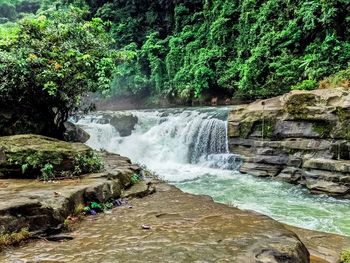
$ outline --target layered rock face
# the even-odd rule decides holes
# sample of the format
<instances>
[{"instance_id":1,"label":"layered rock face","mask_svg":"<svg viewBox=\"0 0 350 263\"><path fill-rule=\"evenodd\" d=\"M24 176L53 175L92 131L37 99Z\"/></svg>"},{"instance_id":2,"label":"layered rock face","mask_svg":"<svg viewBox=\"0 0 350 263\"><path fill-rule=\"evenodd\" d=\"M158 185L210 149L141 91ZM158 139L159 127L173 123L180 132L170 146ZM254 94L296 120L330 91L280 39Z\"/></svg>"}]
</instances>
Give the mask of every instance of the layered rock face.
<instances>
[{"instance_id":1,"label":"layered rock face","mask_svg":"<svg viewBox=\"0 0 350 263\"><path fill-rule=\"evenodd\" d=\"M228 126L229 146L231 152L243 155L243 161L240 172L262 177L270 177L291 183L305 185L312 193L326 193L333 196L350 197L350 91L339 88L310 91L293 91L282 96L260 101L245 105L235 107L229 114Z\"/></svg>"},{"instance_id":2,"label":"layered rock face","mask_svg":"<svg viewBox=\"0 0 350 263\"><path fill-rule=\"evenodd\" d=\"M62 222L70 215L74 214L75 209L80 205L94 201L101 203L121 197L123 190L132 186L131 178L134 174L138 174L142 171L140 167L131 163L129 159L116 154L104 152L101 155L105 164L105 170L99 173L90 173L79 179L58 181L55 183L46 183L36 180L26 179L4 179L0 177L0 235L7 233L16 232L26 226L30 232L41 234L48 233L52 230L58 231L63 227ZM147 195L151 190L147 184L146 188L138 191L138 194Z\"/></svg>"}]
</instances>

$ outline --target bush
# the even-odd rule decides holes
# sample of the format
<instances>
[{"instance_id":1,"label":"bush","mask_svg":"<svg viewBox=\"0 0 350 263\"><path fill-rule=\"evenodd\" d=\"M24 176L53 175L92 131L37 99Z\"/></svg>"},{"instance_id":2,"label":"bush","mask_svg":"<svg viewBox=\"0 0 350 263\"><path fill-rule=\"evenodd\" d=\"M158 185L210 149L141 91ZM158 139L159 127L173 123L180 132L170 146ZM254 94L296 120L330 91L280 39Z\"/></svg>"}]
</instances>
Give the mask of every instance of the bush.
<instances>
[{"instance_id":1,"label":"bush","mask_svg":"<svg viewBox=\"0 0 350 263\"><path fill-rule=\"evenodd\" d=\"M314 80L305 80L291 87L291 90L313 90L317 88L318 86L318 82Z\"/></svg>"},{"instance_id":2,"label":"bush","mask_svg":"<svg viewBox=\"0 0 350 263\"><path fill-rule=\"evenodd\" d=\"M107 24L98 18L87 21L83 21L84 11L71 7L67 12L62 10L50 13L50 17L41 16L33 18L27 18L19 22L16 30L11 31L15 34L9 39L7 34L0 36L0 111L9 111L13 114L11 122L7 124L8 127L26 117L25 123L35 123L37 124L24 132L46 135L51 137L62 138L65 129L63 124L67 119L69 114L79 105L82 94L88 91L108 92L113 71L116 63L121 56L111 49L112 40L105 31ZM0 130L0 135L8 135L4 133Z\"/></svg>"},{"instance_id":3,"label":"bush","mask_svg":"<svg viewBox=\"0 0 350 263\"><path fill-rule=\"evenodd\" d=\"M341 263L350 263L350 250L346 250L342 252L340 258Z\"/></svg>"},{"instance_id":4,"label":"bush","mask_svg":"<svg viewBox=\"0 0 350 263\"><path fill-rule=\"evenodd\" d=\"M94 150L90 150L87 154L79 154L74 158L74 162L75 168L74 174L78 175L82 174L99 172L105 167L101 158Z\"/></svg>"},{"instance_id":5,"label":"bush","mask_svg":"<svg viewBox=\"0 0 350 263\"><path fill-rule=\"evenodd\" d=\"M347 25L350 15L347 11L350 5L343 0L327 1L312 0L306 1L263 0L259 1L246 0L238 1L227 0L207 1L202 0L188 1L181 0L177 1L110 1L106 4L94 1L90 4L92 15L96 13L111 21L117 48L121 50L133 44L135 55L133 63L122 63L116 75L113 87L116 94L126 94L138 96L150 95L162 97L184 97L188 99L215 95L226 96L239 95L244 98L268 97L288 92L290 88L310 90L317 87L317 81L346 68L350 59L350 29Z\"/></svg>"}]
</instances>

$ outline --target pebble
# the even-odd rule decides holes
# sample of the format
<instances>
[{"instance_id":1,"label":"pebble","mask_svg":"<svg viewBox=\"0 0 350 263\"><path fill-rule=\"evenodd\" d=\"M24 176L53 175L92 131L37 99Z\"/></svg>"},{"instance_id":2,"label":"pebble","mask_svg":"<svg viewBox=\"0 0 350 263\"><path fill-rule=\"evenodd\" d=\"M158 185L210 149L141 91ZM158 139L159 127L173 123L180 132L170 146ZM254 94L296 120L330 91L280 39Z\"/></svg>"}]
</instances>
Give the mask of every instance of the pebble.
<instances>
[{"instance_id":1,"label":"pebble","mask_svg":"<svg viewBox=\"0 0 350 263\"><path fill-rule=\"evenodd\" d=\"M144 229L149 230L150 228L150 226L148 225L143 225L141 226L143 230Z\"/></svg>"}]
</instances>

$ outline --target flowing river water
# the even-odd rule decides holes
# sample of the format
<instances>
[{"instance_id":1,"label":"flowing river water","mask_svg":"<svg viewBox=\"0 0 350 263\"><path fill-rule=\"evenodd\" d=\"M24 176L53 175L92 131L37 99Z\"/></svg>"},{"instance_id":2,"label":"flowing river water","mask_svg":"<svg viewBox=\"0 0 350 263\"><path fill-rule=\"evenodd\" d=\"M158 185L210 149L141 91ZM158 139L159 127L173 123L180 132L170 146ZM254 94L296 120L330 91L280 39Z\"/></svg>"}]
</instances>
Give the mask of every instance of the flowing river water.
<instances>
[{"instance_id":1,"label":"flowing river water","mask_svg":"<svg viewBox=\"0 0 350 263\"><path fill-rule=\"evenodd\" d=\"M243 209L253 210L269 216L281 222L309 229L341 234L350 236L350 201L337 199L321 195L312 195L301 187L239 173L238 168L240 164L239 156L229 153L227 135L227 120L228 108L194 108L189 109L177 109L130 111L121 113L130 113L139 118L135 129L130 136L121 137L115 129L106 119L107 114L120 114L115 112L98 112L79 119L77 123L91 135L88 145L97 149L103 149L129 157L133 161L145 166L165 180L175 185L186 192L211 196L215 201L231 205Z\"/></svg>"}]
</instances>

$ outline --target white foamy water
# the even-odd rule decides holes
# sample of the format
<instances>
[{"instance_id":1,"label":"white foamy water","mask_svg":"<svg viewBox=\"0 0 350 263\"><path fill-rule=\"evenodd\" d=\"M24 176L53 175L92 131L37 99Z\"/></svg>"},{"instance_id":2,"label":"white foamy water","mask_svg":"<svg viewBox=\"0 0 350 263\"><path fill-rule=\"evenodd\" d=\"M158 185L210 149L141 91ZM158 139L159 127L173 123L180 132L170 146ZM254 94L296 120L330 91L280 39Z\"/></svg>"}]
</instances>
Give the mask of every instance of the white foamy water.
<instances>
[{"instance_id":1,"label":"white foamy water","mask_svg":"<svg viewBox=\"0 0 350 263\"><path fill-rule=\"evenodd\" d=\"M350 235L350 202L346 200L340 200L320 195L311 195L303 188L288 184L241 174L237 171L240 164L239 156L228 153L227 130L227 124L226 120L228 109L224 108L199 108L195 109L176 109L137 111L127 111L138 118L138 123L130 136L126 137L120 137L117 131L109 123L107 114L118 114L118 112L110 113L105 112L95 113L87 116L77 122L82 127L91 135L88 145L96 149L103 149L129 157L133 161L146 166L160 177L176 185L183 190L195 194L203 194L212 196L216 201L233 205L243 209L248 209L263 213L283 222L306 228Z\"/></svg>"}]
</instances>

